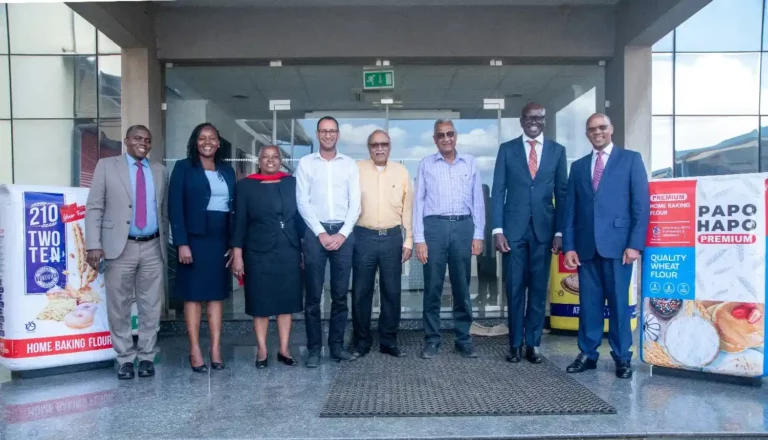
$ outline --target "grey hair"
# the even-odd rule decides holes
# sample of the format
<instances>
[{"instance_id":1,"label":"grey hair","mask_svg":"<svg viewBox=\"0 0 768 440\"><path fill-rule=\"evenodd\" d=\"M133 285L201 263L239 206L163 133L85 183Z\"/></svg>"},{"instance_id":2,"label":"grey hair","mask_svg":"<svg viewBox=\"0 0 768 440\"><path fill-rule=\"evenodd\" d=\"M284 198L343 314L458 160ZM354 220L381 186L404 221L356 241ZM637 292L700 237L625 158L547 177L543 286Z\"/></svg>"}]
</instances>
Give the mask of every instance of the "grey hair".
<instances>
[{"instance_id":1,"label":"grey hair","mask_svg":"<svg viewBox=\"0 0 768 440\"><path fill-rule=\"evenodd\" d=\"M263 146L259 149L257 157L260 158L263 151L270 148L273 148L277 150L279 157L280 155L281 160L283 159L283 155L281 150L278 146L270 144L271 145L265 145Z\"/></svg>"},{"instance_id":2,"label":"grey hair","mask_svg":"<svg viewBox=\"0 0 768 440\"><path fill-rule=\"evenodd\" d=\"M438 127L441 125L451 125L451 126L455 131L455 126L452 120L447 118L441 118L436 120L434 125L433 132L437 132Z\"/></svg>"},{"instance_id":3,"label":"grey hair","mask_svg":"<svg viewBox=\"0 0 768 440\"><path fill-rule=\"evenodd\" d=\"M388 133L384 130L380 129L376 129L369 135L367 141L367 145L370 145L372 138L377 134L382 134L386 135L389 140L391 141L391 139Z\"/></svg>"}]
</instances>

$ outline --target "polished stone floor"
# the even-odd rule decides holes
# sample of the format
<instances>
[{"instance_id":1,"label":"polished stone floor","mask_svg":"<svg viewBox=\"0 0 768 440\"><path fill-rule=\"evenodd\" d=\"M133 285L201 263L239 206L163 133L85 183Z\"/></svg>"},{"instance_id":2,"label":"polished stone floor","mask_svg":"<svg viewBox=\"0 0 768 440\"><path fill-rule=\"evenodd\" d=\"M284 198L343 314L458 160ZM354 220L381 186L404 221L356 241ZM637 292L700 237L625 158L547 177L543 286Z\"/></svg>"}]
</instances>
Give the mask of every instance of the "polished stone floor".
<instances>
[{"instance_id":1,"label":"polished stone floor","mask_svg":"<svg viewBox=\"0 0 768 440\"><path fill-rule=\"evenodd\" d=\"M3 417L0 439L61 439L248 438L352 439L417 438L504 438L587 437L594 438L687 436L691 438L705 438L761 436L768 434L768 387L754 387L650 374L649 367L638 365L633 380L616 380L605 345L600 369L577 375L579 381L618 409L618 415L584 416L451 417L417 418L367 418L345 419L318 417L327 390L339 366L327 360L317 370L277 365L272 344L269 369L256 370L253 365L255 354L252 335L226 335L224 339L227 369L203 375L192 373L188 366L185 338L181 336L161 336L156 378L117 381L114 371L107 369L34 379L11 380L7 371L0 371L0 411ZM576 352L575 337L546 335L542 351L564 369ZM298 358L304 355L302 331L295 331L293 354ZM440 356L451 356L450 350L444 350Z\"/></svg>"}]
</instances>

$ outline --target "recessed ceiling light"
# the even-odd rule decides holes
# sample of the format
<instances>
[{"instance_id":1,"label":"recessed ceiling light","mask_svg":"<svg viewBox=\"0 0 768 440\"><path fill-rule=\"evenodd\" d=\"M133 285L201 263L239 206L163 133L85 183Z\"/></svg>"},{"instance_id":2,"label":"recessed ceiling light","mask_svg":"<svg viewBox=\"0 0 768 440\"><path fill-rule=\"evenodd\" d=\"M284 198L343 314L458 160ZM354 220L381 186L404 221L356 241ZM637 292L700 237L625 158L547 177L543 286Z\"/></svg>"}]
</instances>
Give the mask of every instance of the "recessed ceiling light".
<instances>
[{"instance_id":1,"label":"recessed ceiling light","mask_svg":"<svg viewBox=\"0 0 768 440\"><path fill-rule=\"evenodd\" d=\"M248 99L248 96L246 95L240 94L239 94L232 95L233 98L238 99Z\"/></svg>"}]
</instances>

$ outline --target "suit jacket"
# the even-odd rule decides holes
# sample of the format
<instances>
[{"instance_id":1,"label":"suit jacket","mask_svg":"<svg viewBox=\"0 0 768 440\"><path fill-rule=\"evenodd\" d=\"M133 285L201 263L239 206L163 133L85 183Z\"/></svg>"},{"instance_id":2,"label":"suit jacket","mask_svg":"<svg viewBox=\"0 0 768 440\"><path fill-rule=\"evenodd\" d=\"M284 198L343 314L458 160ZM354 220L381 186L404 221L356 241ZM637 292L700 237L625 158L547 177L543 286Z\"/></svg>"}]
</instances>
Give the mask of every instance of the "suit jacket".
<instances>
[{"instance_id":1,"label":"suit jacket","mask_svg":"<svg viewBox=\"0 0 768 440\"><path fill-rule=\"evenodd\" d=\"M86 205L85 232L87 250L102 249L106 259L115 259L121 255L127 243L132 219L133 192L129 174L129 167L124 154L99 160L95 169ZM168 222L167 199L167 188L168 174L164 165L149 162L153 178L158 217L158 223L163 259L167 264Z\"/></svg>"},{"instance_id":2,"label":"suit jacket","mask_svg":"<svg viewBox=\"0 0 768 440\"><path fill-rule=\"evenodd\" d=\"M644 249L649 219L650 203L648 177L640 154L614 145L596 192L592 188L592 153L573 163L568 182L563 246L565 251L575 251L581 260L590 260L596 253L605 258L621 259L625 249L630 248L640 251Z\"/></svg>"},{"instance_id":3,"label":"suit jacket","mask_svg":"<svg viewBox=\"0 0 768 440\"><path fill-rule=\"evenodd\" d=\"M190 159L184 159L177 162L171 174L168 198L171 230L174 246L188 245L188 235L204 235L206 230L206 213L211 194L210 184L202 166L195 166ZM227 236L231 235L232 216L234 212L235 189L236 179L234 169L228 164L220 164L219 170L227 185L229 193L230 219L230 228Z\"/></svg>"},{"instance_id":4,"label":"suit jacket","mask_svg":"<svg viewBox=\"0 0 768 440\"><path fill-rule=\"evenodd\" d=\"M240 180L237 185L237 194L234 225L234 231L231 244L233 248L240 248L255 252L269 252L277 245L279 234L285 234L288 240L297 250L301 248L301 239L304 234L306 225L298 211L296 191L296 179L292 176L282 178L279 183L262 183L257 180L246 178ZM278 192L272 192L276 185L279 189L279 200L276 200ZM279 205L281 213L277 210Z\"/></svg>"},{"instance_id":5,"label":"suit jacket","mask_svg":"<svg viewBox=\"0 0 768 440\"><path fill-rule=\"evenodd\" d=\"M500 145L495 166L492 195L493 213L493 229L504 228L504 234L509 241L517 241L522 239L527 231L528 225L532 221L535 234L539 242L551 242L556 232L562 232L567 178L567 167L565 147L555 142L545 138L542 149L540 164L534 179L532 178L528 166L528 159L522 136ZM553 207L553 195L555 200Z\"/></svg>"}]
</instances>

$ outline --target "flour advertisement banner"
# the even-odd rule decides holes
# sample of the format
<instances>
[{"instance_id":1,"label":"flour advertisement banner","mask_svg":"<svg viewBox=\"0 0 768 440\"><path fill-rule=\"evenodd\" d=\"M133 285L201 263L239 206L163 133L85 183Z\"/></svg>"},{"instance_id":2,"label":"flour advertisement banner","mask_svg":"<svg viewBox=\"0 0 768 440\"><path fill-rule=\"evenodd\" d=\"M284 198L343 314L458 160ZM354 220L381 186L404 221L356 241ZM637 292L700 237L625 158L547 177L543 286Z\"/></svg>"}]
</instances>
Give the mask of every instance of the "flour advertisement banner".
<instances>
[{"instance_id":1,"label":"flour advertisement banner","mask_svg":"<svg viewBox=\"0 0 768 440\"><path fill-rule=\"evenodd\" d=\"M45 368L107 360L114 358L107 318L103 276L86 263L84 220L88 190L80 188L42 187L5 185L0 187L0 226L2 230L2 252L0 290L0 362L13 371Z\"/></svg>"},{"instance_id":2,"label":"flour advertisement banner","mask_svg":"<svg viewBox=\"0 0 768 440\"><path fill-rule=\"evenodd\" d=\"M764 376L768 370L764 352L766 279L766 256L768 173L654 181L650 183L651 215L642 267L642 340L641 356L644 362L658 366L736 376L753 377Z\"/></svg>"}]
</instances>

